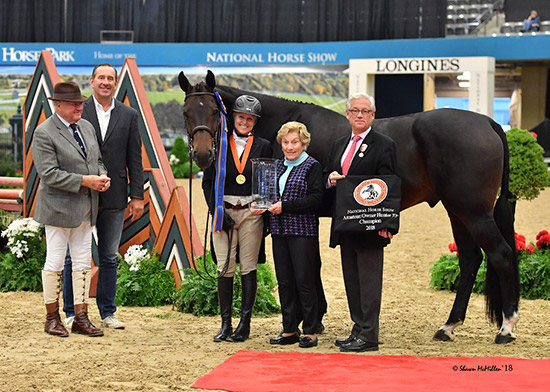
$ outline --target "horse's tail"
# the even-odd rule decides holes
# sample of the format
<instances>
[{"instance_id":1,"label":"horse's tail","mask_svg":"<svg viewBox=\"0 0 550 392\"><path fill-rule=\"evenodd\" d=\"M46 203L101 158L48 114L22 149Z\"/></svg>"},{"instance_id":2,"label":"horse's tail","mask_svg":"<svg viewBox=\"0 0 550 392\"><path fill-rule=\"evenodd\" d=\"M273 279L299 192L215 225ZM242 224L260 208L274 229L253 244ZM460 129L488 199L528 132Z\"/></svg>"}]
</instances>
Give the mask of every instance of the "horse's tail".
<instances>
[{"instance_id":1,"label":"horse's tail","mask_svg":"<svg viewBox=\"0 0 550 392\"><path fill-rule=\"evenodd\" d=\"M501 139L503 145L504 153L503 171L500 194L494 208L494 217L497 227L512 251L511 268L512 275L510 280L512 283L512 287L506 287L505 290L512 290L515 302L518 303L520 290L519 283L519 269L515 241L514 219L515 211L515 195L510 191L509 186L510 167L509 160L509 151L506 136L500 125L490 119L492 127ZM491 322L496 322L500 328L503 321L503 316L502 312L503 308L501 295L502 289L494 266L487 262L487 270L485 286L486 298L486 308L487 314Z\"/></svg>"}]
</instances>

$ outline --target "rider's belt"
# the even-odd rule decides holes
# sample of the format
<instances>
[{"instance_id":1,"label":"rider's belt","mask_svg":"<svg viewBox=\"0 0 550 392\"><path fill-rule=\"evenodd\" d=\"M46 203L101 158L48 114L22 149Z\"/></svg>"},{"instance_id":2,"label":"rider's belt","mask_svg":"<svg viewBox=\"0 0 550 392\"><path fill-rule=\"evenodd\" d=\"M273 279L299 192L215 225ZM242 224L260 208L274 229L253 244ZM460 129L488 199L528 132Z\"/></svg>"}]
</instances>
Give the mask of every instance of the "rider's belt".
<instances>
[{"instance_id":1,"label":"rider's belt","mask_svg":"<svg viewBox=\"0 0 550 392\"><path fill-rule=\"evenodd\" d=\"M224 207L227 209L241 210L242 209L248 209L250 205L250 203L243 205L237 204L239 205L233 205L227 202L224 202Z\"/></svg>"}]
</instances>

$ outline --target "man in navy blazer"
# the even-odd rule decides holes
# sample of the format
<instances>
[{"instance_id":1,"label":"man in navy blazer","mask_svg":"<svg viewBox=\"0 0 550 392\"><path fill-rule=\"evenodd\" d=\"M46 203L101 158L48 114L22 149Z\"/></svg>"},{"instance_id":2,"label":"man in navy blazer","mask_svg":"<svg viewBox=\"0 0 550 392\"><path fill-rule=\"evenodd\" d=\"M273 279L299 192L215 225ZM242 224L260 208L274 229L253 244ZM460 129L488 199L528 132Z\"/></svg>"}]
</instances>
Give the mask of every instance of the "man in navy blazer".
<instances>
[{"instance_id":1,"label":"man in navy blazer","mask_svg":"<svg viewBox=\"0 0 550 392\"><path fill-rule=\"evenodd\" d=\"M144 209L143 196L143 174L141 138L138 126L138 114L136 110L114 99L115 90L117 85L117 71L111 64L100 64L95 67L89 80L94 94L84 102L82 118L86 119L93 125L104 163L107 168L111 183L110 189L100 195L99 206L96 228L98 240L99 266L96 300L102 320L101 325L108 328L124 329L125 325L115 317L116 307L115 303L117 272L117 257L123 228L126 206L130 217L133 222L141 217ZM67 317L66 324L70 324L73 313L70 301L72 287L64 287L65 311ZM65 271L67 271L71 260L67 260Z\"/></svg>"},{"instance_id":2,"label":"man in navy blazer","mask_svg":"<svg viewBox=\"0 0 550 392\"><path fill-rule=\"evenodd\" d=\"M360 233L339 234L334 231L335 217L331 231L330 247L340 246L343 273L350 314L354 325L348 338L336 340L335 344L344 352L378 351L379 319L382 289L383 267L383 250L392 237L392 233L385 229ZM326 188L336 188L338 181L349 175L362 175L367 176L395 174L397 165L396 146L392 139L375 131L371 126L376 113L374 98L364 93L357 93L349 97L346 108L346 116L351 124L352 134L336 140L332 148L325 171Z\"/></svg>"}]
</instances>

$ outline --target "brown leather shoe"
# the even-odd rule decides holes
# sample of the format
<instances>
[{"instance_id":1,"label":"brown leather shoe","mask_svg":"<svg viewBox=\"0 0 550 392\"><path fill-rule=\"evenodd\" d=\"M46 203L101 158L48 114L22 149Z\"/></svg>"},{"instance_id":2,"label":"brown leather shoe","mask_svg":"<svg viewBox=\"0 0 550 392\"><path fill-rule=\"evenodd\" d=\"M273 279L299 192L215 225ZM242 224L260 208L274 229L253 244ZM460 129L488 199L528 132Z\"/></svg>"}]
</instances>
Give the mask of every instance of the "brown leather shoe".
<instances>
[{"instance_id":1,"label":"brown leather shoe","mask_svg":"<svg viewBox=\"0 0 550 392\"><path fill-rule=\"evenodd\" d=\"M104 334L102 330L94 326L90 321L87 314L87 311L82 311L82 309L88 310L86 305L75 305L75 312L76 312L73 323L71 329L72 332L81 334L93 337L99 336L103 336Z\"/></svg>"},{"instance_id":2,"label":"brown leather shoe","mask_svg":"<svg viewBox=\"0 0 550 392\"><path fill-rule=\"evenodd\" d=\"M76 314L72 325L72 332L90 336L93 337L99 336L103 336L104 334L102 330L96 327L92 324L88 318L87 313L79 313L81 314Z\"/></svg>"},{"instance_id":3,"label":"brown leather shoe","mask_svg":"<svg viewBox=\"0 0 550 392\"><path fill-rule=\"evenodd\" d=\"M46 304L47 313L44 331L51 335L62 337L67 337L69 334L67 330L61 321L58 309L58 303L54 303L50 304Z\"/></svg>"}]
</instances>

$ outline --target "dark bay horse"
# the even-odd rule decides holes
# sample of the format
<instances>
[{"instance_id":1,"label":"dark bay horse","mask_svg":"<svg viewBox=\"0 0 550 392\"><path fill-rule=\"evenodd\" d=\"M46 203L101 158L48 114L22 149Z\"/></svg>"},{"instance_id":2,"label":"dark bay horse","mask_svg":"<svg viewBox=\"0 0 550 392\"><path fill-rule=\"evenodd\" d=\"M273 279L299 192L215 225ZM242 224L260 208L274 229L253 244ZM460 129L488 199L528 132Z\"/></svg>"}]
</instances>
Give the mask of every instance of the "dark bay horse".
<instances>
[{"instance_id":1,"label":"dark bay horse","mask_svg":"<svg viewBox=\"0 0 550 392\"><path fill-rule=\"evenodd\" d=\"M488 117L474 112L451 109L439 109L426 112L373 121L373 128L391 137L397 143L398 173L402 180L402 210L425 201L432 207L441 201L448 213L458 250L461 278L453 306L447 321L434 335L434 340L454 340L454 329L463 322L477 272L482 261L482 249L487 255L486 300L488 317L500 327L494 343L507 343L516 339L512 331L518 319L519 287L519 276L514 234L512 205L509 200L513 197L509 191L509 156L506 137L501 127ZM277 158L283 155L275 139L280 126L289 121L299 121L306 125L312 136L308 152L325 166L333 141L352 132L349 123L344 116L316 105L297 102L224 86L215 86L215 76L209 70L205 81L192 86L183 73L179 74L180 86L186 94L184 113L195 159L198 165L206 169L211 163L215 153L215 139L220 111L213 91L218 90L228 110L239 95L246 94L255 96L262 103L262 116L255 127L255 134L271 141ZM495 204L500 187L501 193Z\"/></svg>"}]
</instances>

